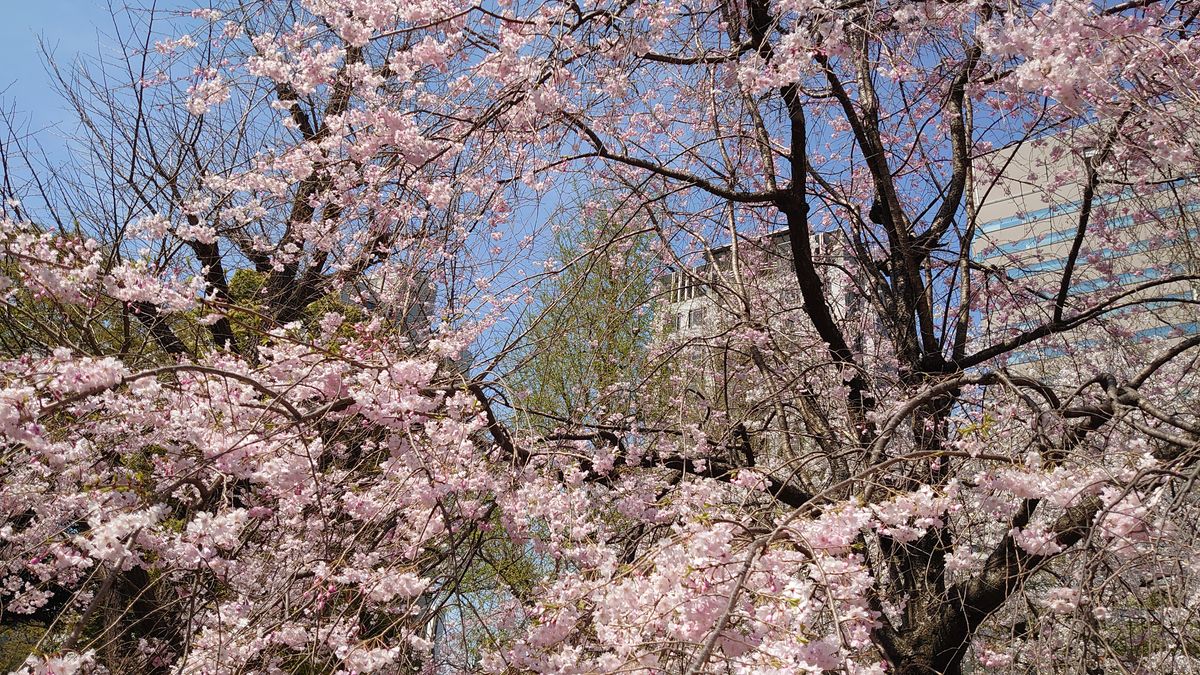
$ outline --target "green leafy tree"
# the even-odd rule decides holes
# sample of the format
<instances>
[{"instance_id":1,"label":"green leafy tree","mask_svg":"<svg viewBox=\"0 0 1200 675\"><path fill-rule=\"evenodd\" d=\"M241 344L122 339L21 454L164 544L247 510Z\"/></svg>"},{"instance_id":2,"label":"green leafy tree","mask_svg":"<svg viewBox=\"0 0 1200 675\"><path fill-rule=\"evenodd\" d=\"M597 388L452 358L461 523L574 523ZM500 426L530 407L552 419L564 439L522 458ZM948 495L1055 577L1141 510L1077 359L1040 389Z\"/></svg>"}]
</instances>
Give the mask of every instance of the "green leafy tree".
<instances>
[{"instance_id":1,"label":"green leafy tree","mask_svg":"<svg viewBox=\"0 0 1200 675\"><path fill-rule=\"evenodd\" d=\"M531 310L522 317L523 347L516 352L509 379L516 407L533 429L545 430L559 426L561 411L569 411L576 423L596 423L612 416L638 415L629 392L639 390L639 401L644 404L645 381L657 376L647 353L654 329L652 317L653 259L649 252L650 236L602 209L574 224L556 228L552 268L549 278L538 288Z\"/></svg>"}]
</instances>

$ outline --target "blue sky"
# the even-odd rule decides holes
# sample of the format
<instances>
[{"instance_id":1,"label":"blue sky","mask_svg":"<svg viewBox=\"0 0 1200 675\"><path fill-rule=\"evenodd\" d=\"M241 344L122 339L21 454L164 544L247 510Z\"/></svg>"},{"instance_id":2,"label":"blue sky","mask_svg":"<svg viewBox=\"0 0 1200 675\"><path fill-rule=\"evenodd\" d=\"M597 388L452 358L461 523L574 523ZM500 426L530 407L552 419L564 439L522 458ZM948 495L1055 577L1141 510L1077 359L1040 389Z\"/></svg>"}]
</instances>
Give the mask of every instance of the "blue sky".
<instances>
[{"instance_id":1,"label":"blue sky","mask_svg":"<svg viewBox=\"0 0 1200 675\"><path fill-rule=\"evenodd\" d=\"M66 122L70 119L65 107L54 91L38 47L38 36L42 37L58 61L68 63L81 52L96 53L104 38L100 34L110 21L105 0L0 0L0 6L3 10L0 27L0 99L6 109L13 107L29 119L31 131Z\"/></svg>"}]
</instances>

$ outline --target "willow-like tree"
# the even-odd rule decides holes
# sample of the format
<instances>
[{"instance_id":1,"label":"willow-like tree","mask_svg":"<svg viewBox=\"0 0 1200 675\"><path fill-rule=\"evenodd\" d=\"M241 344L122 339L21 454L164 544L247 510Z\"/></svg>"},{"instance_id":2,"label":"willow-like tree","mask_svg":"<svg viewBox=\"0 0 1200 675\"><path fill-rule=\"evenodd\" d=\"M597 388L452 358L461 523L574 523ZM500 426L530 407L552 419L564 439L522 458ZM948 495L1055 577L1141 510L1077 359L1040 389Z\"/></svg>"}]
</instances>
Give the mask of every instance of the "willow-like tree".
<instances>
[{"instance_id":1,"label":"willow-like tree","mask_svg":"<svg viewBox=\"0 0 1200 675\"><path fill-rule=\"evenodd\" d=\"M545 431L577 427L581 424L626 424L637 415L637 401L650 387L643 381L656 377L650 354L656 326L653 317L657 257L649 252L650 234L645 231L633 231L614 220L595 202L555 227L546 280L535 287L534 301L520 323L521 336L511 362L509 381L516 410L527 423Z\"/></svg>"}]
</instances>

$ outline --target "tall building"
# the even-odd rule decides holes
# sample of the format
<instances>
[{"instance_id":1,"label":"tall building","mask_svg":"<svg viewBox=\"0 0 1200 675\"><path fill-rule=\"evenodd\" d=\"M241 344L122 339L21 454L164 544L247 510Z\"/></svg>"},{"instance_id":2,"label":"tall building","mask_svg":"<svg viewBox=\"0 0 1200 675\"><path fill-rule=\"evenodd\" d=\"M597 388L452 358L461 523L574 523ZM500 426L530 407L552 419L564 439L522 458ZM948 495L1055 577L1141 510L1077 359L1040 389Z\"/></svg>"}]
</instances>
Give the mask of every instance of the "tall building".
<instances>
[{"instance_id":1,"label":"tall building","mask_svg":"<svg viewBox=\"0 0 1200 675\"><path fill-rule=\"evenodd\" d=\"M1182 302L1198 299L1196 286L1187 282L1176 282L1133 293L1133 289L1167 276L1197 271L1197 251L1193 250L1200 224L1200 200L1193 181L1171 177L1149 184L1129 185L1105 165L1100 173L1109 175L1096 186L1086 232L1068 287L1066 316L1121 293L1132 293L1097 321L1106 331L1072 332L1049 338L1009 356L1007 365L1034 374L1050 376L1062 367L1058 360L1087 354L1089 358L1117 362L1122 352L1143 350L1156 341L1200 332L1195 305ZM996 330L1023 330L1049 321L1080 223L1087 165L1097 159L1097 151L1086 143L1086 130L1049 136L992 152L975 160L973 189L978 205L972 259L992 280L988 291L1008 305L994 317L982 316L984 330L993 329L987 339L996 339Z\"/></svg>"},{"instance_id":2,"label":"tall building","mask_svg":"<svg viewBox=\"0 0 1200 675\"><path fill-rule=\"evenodd\" d=\"M826 349L807 318L792 263L788 232L780 231L757 237L739 237L736 245L725 245L706 250L699 264L674 271L658 279L655 315L657 346L671 366L673 395L684 397L683 422L701 426L713 419L719 432L725 423L742 425L746 438L751 438L757 465L786 475L795 469L795 462L810 450L810 438L794 431L803 428L797 412L822 385L821 378L830 374L829 369L811 367L826 360ZM861 298L847 272L849 257L841 233L816 233L810 241L833 315L846 327L853 344L861 349L866 331L856 328ZM772 347L758 350L753 333L770 340ZM741 466L742 457L731 459Z\"/></svg>"},{"instance_id":3,"label":"tall building","mask_svg":"<svg viewBox=\"0 0 1200 675\"><path fill-rule=\"evenodd\" d=\"M657 280L658 320L666 332L694 336L702 334L705 328L713 328L721 310L721 295L730 291L739 282L748 283L765 292L779 296L783 309L800 309L800 299L792 264L788 230L779 230L760 237L749 237L739 241L737 247L741 269L734 271L734 245L728 244L708 249L701 264L664 275ZM842 235L838 231L813 234L810 241L816 263L821 269L827 297L835 318L844 319L855 310L857 294L843 270L832 270L848 257Z\"/></svg>"}]
</instances>

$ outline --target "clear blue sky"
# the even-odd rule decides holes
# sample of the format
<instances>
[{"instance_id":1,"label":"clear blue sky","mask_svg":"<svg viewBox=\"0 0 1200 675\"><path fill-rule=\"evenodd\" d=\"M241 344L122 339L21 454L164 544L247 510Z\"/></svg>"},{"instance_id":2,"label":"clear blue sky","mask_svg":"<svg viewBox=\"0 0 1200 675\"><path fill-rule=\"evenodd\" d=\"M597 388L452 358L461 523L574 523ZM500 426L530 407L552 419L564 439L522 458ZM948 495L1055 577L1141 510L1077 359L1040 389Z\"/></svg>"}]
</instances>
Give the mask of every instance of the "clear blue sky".
<instances>
[{"instance_id":1,"label":"clear blue sky","mask_svg":"<svg viewBox=\"0 0 1200 675\"><path fill-rule=\"evenodd\" d=\"M58 61L67 64L81 52L96 53L104 39L100 34L111 25L106 0L0 0L0 99L7 110L13 106L30 120L30 131L71 120L65 107L54 92L38 47L38 37L41 36Z\"/></svg>"}]
</instances>

